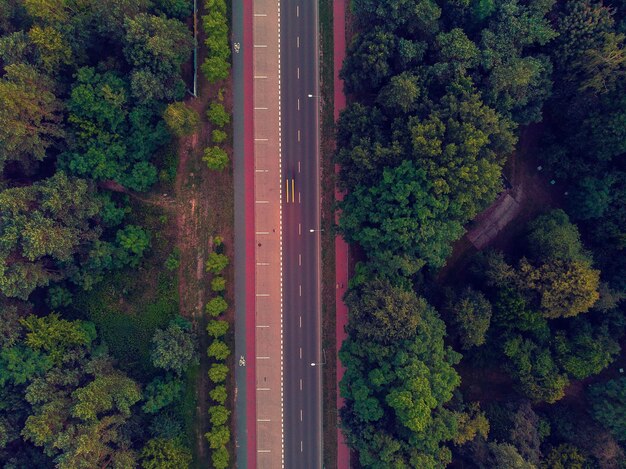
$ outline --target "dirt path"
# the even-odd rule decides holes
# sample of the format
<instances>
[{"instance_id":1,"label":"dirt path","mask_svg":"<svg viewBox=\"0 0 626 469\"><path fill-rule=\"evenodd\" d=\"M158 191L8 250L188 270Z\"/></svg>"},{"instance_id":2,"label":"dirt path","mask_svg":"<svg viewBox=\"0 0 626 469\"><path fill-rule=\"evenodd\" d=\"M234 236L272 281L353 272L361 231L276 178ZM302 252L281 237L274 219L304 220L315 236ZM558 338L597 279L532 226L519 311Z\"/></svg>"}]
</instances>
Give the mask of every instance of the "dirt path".
<instances>
[{"instance_id":1,"label":"dirt path","mask_svg":"<svg viewBox=\"0 0 626 469\"><path fill-rule=\"evenodd\" d=\"M179 284L180 314L192 320L198 334L200 363L196 388L197 409L194 424L195 443L193 447L195 467L210 468L210 452L204 435L209 429L208 409L210 384L207 374L209 363L207 355L208 337L205 331L207 322L204 306L209 299L210 289L210 276L204 272L204 264L213 245L213 237L220 235L223 239L228 258L233 259L233 199L232 166L221 172L210 171L202 160L203 151L210 143L211 125L206 122L206 109L220 87L224 89L224 105L229 111L232 107L231 84L230 78L219 86L210 86L200 73L198 79L198 96L188 98L185 103L200 115L203 122L196 133L180 139L178 149L179 162L174 187L178 239L177 244L180 251ZM227 284L226 301L233 305L233 268L229 265L224 274ZM199 62L206 54L203 33L199 30L198 41L200 45L198 52ZM232 312L229 308L225 318L232 323ZM232 158L232 143L224 146ZM230 137L233 129L226 128ZM233 389L232 383L228 382L229 390Z\"/></svg>"}]
</instances>

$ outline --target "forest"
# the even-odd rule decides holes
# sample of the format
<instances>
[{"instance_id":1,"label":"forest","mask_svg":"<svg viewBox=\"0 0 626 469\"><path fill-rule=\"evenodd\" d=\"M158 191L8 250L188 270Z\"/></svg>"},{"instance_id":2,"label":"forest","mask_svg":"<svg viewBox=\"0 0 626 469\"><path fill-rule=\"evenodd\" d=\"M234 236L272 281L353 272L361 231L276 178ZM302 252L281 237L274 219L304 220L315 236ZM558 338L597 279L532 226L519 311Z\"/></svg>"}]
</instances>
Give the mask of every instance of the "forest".
<instances>
[{"instance_id":1,"label":"forest","mask_svg":"<svg viewBox=\"0 0 626 469\"><path fill-rule=\"evenodd\" d=\"M339 421L353 453L363 468L557 468L578 469L626 467L626 384L624 352L626 280L626 55L626 1L611 0L352 0L350 22L353 33L341 73L349 103L338 121L336 161L341 167L339 182L345 193L338 230L355 249L354 274L344 300L349 310L347 337L339 354L346 371L339 388L345 403ZM512 174L521 167L544 185L540 192L527 184L519 215L484 248L471 247L466 234L477 228L477 216L509 194L516 195Z\"/></svg>"},{"instance_id":2,"label":"forest","mask_svg":"<svg viewBox=\"0 0 626 469\"><path fill-rule=\"evenodd\" d=\"M192 3L181 0L0 0L0 459L3 468L184 468L192 462L191 424L195 410L194 385L198 367L198 348L195 328L189 320L180 316L177 279L178 253L171 243L168 216L155 201L154 193L170 192L177 168L175 138L198 125L198 117L181 103L190 86L183 67L192 58L193 38L188 19L192 12ZM227 54L209 66L218 77L228 75ZM229 327L216 320L211 333L221 338ZM230 437L222 434L212 448L221 448ZM214 350L214 357L223 359L229 350ZM214 398L225 402L223 385Z\"/></svg>"}]
</instances>

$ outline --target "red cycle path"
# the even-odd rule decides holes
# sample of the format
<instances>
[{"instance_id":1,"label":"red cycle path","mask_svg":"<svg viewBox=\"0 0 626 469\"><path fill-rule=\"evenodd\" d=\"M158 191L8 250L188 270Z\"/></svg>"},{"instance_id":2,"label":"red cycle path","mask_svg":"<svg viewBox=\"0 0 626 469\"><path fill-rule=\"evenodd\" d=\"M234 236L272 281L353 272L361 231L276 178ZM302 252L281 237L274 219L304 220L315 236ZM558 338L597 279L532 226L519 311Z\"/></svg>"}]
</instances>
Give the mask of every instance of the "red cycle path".
<instances>
[{"instance_id":1,"label":"red cycle path","mask_svg":"<svg viewBox=\"0 0 626 469\"><path fill-rule=\"evenodd\" d=\"M345 24L346 0L334 0L333 5L334 67L334 112L335 122L338 118L340 112L346 105L346 100L343 90L343 82L338 76L345 56L346 44ZM341 236L336 236L335 243L336 275L336 333L337 351L339 351L346 336L345 329L348 317L347 308L343 301L343 296L348 284L348 246ZM343 434L338 428L338 438L337 459L338 469L350 469L350 452L345 442ZM337 409L341 408L344 404L339 392L339 383L345 371L337 354ZM335 187L335 200L343 200L343 193ZM339 172L339 166L335 165L335 173ZM339 215L336 214L336 223Z\"/></svg>"},{"instance_id":2,"label":"red cycle path","mask_svg":"<svg viewBox=\"0 0 626 469\"><path fill-rule=\"evenodd\" d=\"M243 0L243 44L242 51L244 55L244 134L245 181L246 186L245 197L246 227L246 356L250 358L246 362L247 436L247 468L256 469L257 444L256 431L256 388L255 367L256 363L255 336L256 328L255 313L256 309L255 282L255 233L254 172L254 136L253 105L254 101L253 82L253 0Z\"/></svg>"}]
</instances>

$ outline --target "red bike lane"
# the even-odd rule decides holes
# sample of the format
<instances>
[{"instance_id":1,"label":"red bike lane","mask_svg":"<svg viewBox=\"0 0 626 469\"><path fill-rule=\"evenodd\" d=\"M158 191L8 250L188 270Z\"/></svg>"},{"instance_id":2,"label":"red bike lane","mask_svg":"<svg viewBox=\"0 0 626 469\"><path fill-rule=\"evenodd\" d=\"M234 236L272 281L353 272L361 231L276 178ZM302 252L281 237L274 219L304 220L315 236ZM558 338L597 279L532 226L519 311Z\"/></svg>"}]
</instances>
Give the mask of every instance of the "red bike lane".
<instances>
[{"instance_id":1,"label":"red bike lane","mask_svg":"<svg viewBox=\"0 0 626 469\"><path fill-rule=\"evenodd\" d=\"M336 122L340 112L346 105L346 98L343 92L343 81L338 77L345 55L346 46L345 17L347 4L346 0L334 0L333 5L334 68L334 116ZM343 299L348 283L348 245L339 234L335 239L336 284L336 339L337 351L339 351L346 336L345 329L348 317L348 311ZM338 429L338 438L337 459L338 469L350 469L350 452L343 435L342 430ZM345 371L337 354L337 409L341 408L344 404L339 392L339 383ZM336 186L335 191L335 199L338 201L343 199L343 194ZM339 173L339 166L335 165L335 172ZM338 222L338 213L336 213L334 221Z\"/></svg>"},{"instance_id":2,"label":"red bike lane","mask_svg":"<svg viewBox=\"0 0 626 469\"><path fill-rule=\"evenodd\" d=\"M254 174L254 126L253 115L254 99L252 78L253 74L253 0L243 0L243 43L244 65L244 131L245 177L246 189L245 193L246 227L246 236L245 240L247 257L246 262L246 356L252 359L247 360L246 368L247 430L247 468L256 469L257 446L256 425L256 382L255 367L256 363L255 338L256 326L255 313L256 309L255 282L255 231Z\"/></svg>"}]
</instances>

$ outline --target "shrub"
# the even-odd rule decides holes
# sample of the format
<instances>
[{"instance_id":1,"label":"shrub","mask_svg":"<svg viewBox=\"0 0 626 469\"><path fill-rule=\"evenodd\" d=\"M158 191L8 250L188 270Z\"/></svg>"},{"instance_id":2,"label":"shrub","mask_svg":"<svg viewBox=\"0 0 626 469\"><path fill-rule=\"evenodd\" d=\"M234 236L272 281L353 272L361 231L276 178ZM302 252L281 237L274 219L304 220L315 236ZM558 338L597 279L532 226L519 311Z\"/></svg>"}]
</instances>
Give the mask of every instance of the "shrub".
<instances>
[{"instance_id":1,"label":"shrub","mask_svg":"<svg viewBox=\"0 0 626 469\"><path fill-rule=\"evenodd\" d=\"M209 335L216 339L225 335L229 328L229 324L227 321L219 320L211 320L208 324L206 330Z\"/></svg>"},{"instance_id":2,"label":"shrub","mask_svg":"<svg viewBox=\"0 0 626 469\"><path fill-rule=\"evenodd\" d=\"M224 130L214 129L212 132L211 136L213 143L218 144L223 143L226 139L227 138L227 134Z\"/></svg>"},{"instance_id":3,"label":"shrub","mask_svg":"<svg viewBox=\"0 0 626 469\"><path fill-rule=\"evenodd\" d=\"M224 277L218 276L217 276L212 279L211 283L211 287L212 291L216 292L220 292L225 290L226 284Z\"/></svg>"},{"instance_id":4,"label":"shrub","mask_svg":"<svg viewBox=\"0 0 626 469\"><path fill-rule=\"evenodd\" d=\"M219 340L214 340L210 345L207 350L207 355L211 358L221 361L225 360L230 354L230 348L223 342Z\"/></svg>"},{"instance_id":5,"label":"shrub","mask_svg":"<svg viewBox=\"0 0 626 469\"><path fill-rule=\"evenodd\" d=\"M218 274L227 267L229 263L229 258L225 255L212 252L209 255L205 265L206 271L214 274Z\"/></svg>"},{"instance_id":6,"label":"shrub","mask_svg":"<svg viewBox=\"0 0 626 469\"><path fill-rule=\"evenodd\" d=\"M202 159L207 165L209 169L220 171L224 169L228 166L229 160L228 154L222 148L215 146L205 149L203 158Z\"/></svg>"},{"instance_id":7,"label":"shrub","mask_svg":"<svg viewBox=\"0 0 626 469\"><path fill-rule=\"evenodd\" d=\"M211 103L207 112L207 117L210 123L220 128L226 126L230 121L230 117L224 107L221 103Z\"/></svg>"},{"instance_id":8,"label":"shrub","mask_svg":"<svg viewBox=\"0 0 626 469\"><path fill-rule=\"evenodd\" d=\"M224 382L228 373L228 368L226 365L218 363L219 364L212 364L208 372L208 376L210 380L214 383L218 384Z\"/></svg>"},{"instance_id":9,"label":"shrub","mask_svg":"<svg viewBox=\"0 0 626 469\"><path fill-rule=\"evenodd\" d=\"M196 111L188 107L183 102L176 102L168 105L163 115L163 118L172 135L179 137L192 134L197 128L200 122L200 118Z\"/></svg>"},{"instance_id":10,"label":"shrub","mask_svg":"<svg viewBox=\"0 0 626 469\"><path fill-rule=\"evenodd\" d=\"M218 316L227 310L228 306L227 302L220 296L219 296L212 299L207 303L206 308L206 312L213 317L217 317Z\"/></svg>"}]
</instances>

